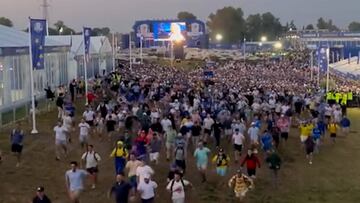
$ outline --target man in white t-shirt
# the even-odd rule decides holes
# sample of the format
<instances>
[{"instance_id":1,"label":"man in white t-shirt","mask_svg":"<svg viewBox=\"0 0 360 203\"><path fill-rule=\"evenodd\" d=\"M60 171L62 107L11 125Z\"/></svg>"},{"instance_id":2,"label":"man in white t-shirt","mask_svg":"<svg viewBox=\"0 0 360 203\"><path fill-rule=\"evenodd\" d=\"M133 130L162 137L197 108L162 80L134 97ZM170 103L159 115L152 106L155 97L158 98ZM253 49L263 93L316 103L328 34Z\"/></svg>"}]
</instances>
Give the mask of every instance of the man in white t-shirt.
<instances>
[{"instance_id":1,"label":"man in white t-shirt","mask_svg":"<svg viewBox=\"0 0 360 203\"><path fill-rule=\"evenodd\" d=\"M85 167L87 171L91 176L92 182L92 189L95 189L96 187L97 180L98 166L98 162L102 160L101 159L100 155L96 152L95 153L93 145L88 145L87 148L87 152L86 152L82 155L81 160L85 163Z\"/></svg>"},{"instance_id":2,"label":"man in white t-shirt","mask_svg":"<svg viewBox=\"0 0 360 203\"><path fill-rule=\"evenodd\" d=\"M170 126L172 126L172 123L170 119L166 117L167 118L162 119L161 122L162 127L164 131L164 132L168 132L170 130Z\"/></svg>"},{"instance_id":3,"label":"man in white t-shirt","mask_svg":"<svg viewBox=\"0 0 360 203\"><path fill-rule=\"evenodd\" d=\"M64 152L66 157L67 153L67 138L66 129L62 126L62 122L59 121L57 124L57 126L55 126L53 130L54 130L55 134L55 145L56 153L56 160L60 160L60 156L62 149Z\"/></svg>"},{"instance_id":4,"label":"man in white t-shirt","mask_svg":"<svg viewBox=\"0 0 360 203\"><path fill-rule=\"evenodd\" d=\"M242 150L244 141L245 141L245 137L244 136L240 131L239 129L235 129L235 133L232 136L232 138L234 149L235 162L237 163L239 160L239 158L241 155Z\"/></svg>"},{"instance_id":5,"label":"man in white t-shirt","mask_svg":"<svg viewBox=\"0 0 360 203\"><path fill-rule=\"evenodd\" d=\"M91 126L95 126L94 125L95 114L89 106L87 110L86 108L86 110L83 114L83 118L85 119L86 123L87 123Z\"/></svg>"},{"instance_id":6,"label":"man in white t-shirt","mask_svg":"<svg viewBox=\"0 0 360 203\"><path fill-rule=\"evenodd\" d=\"M137 167L136 171L137 181L138 184L142 182L143 180L144 182L144 178L147 174L148 175L151 177L154 173L154 171L150 166L146 165L144 160L141 160L141 164Z\"/></svg>"},{"instance_id":7,"label":"man in white t-shirt","mask_svg":"<svg viewBox=\"0 0 360 203\"><path fill-rule=\"evenodd\" d=\"M251 125L250 129L249 127L247 134L248 133L250 140L251 145L255 145L259 144L259 127L258 129L255 125L255 122L252 122Z\"/></svg>"},{"instance_id":8,"label":"man in white t-shirt","mask_svg":"<svg viewBox=\"0 0 360 203\"><path fill-rule=\"evenodd\" d=\"M166 189L170 191L172 200L173 203L185 203L185 187L188 186L192 186L190 182L181 178L181 174L178 172L176 172L174 176L174 179L169 182L166 188Z\"/></svg>"},{"instance_id":9,"label":"man in white t-shirt","mask_svg":"<svg viewBox=\"0 0 360 203\"><path fill-rule=\"evenodd\" d=\"M62 119L63 121L63 127L70 143L71 143L71 138L72 122L73 122L71 117L70 116L69 112L65 111L65 113Z\"/></svg>"},{"instance_id":10,"label":"man in white t-shirt","mask_svg":"<svg viewBox=\"0 0 360 203\"><path fill-rule=\"evenodd\" d=\"M206 143L208 138L211 134L213 124L215 123L213 117L212 119L210 114L207 114L207 116L204 120L203 123L204 133L204 137L201 139Z\"/></svg>"},{"instance_id":11,"label":"man in white t-shirt","mask_svg":"<svg viewBox=\"0 0 360 203\"><path fill-rule=\"evenodd\" d=\"M79 139L80 143L82 148L87 147L88 143L89 135L90 125L87 123L86 123L84 119L81 119L81 121L78 126L80 130Z\"/></svg>"},{"instance_id":12,"label":"man in white t-shirt","mask_svg":"<svg viewBox=\"0 0 360 203\"><path fill-rule=\"evenodd\" d=\"M158 186L156 182L151 180L149 174L145 174L144 177L144 181L140 182L138 186L137 185L137 190L140 194L142 203L152 203L154 202L155 194L155 190Z\"/></svg>"}]
</instances>

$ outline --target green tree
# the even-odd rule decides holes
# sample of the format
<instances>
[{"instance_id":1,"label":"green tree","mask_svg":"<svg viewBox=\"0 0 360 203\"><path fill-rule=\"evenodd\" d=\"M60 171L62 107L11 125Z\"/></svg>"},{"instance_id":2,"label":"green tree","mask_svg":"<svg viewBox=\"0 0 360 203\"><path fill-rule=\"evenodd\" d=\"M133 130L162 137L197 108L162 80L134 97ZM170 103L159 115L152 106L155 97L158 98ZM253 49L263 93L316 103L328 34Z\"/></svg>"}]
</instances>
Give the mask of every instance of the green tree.
<instances>
[{"instance_id":1,"label":"green tree","mask_svg":"<svg viewBox=\"0 0 360 203\"><path fill-rule=\"evenodd\" d=\"M314 30L315 29L313 25L314 24L309 24L304 28L307 30Z\"/></svg>"},{"instance_id":2,"label":"green tree","mask_svg":"<svg viewBox=\"0 0 360 203\"><path fill-rule=\"evenodd\" d=\"M193 14L189 12L185 11L182 11L178 13L177 16L178 20L194 20L198 18Z\"/></svg>"},{"instance_id":3,"label":"green tree","mask_svg":"<svg viewBox=\"0 0 360 203\"><path fill-rule=\"evenodd\" d=\"M92 31L91 35L94 36L108 36L110 33L110 29L108 27L104 27L102 28L93 28Z\"/></svg>"},{"instance_id":4,"label":"green tree","mask_svg":"<svg viewBox=\"0 0 360 203\"><path fill-rule=\"evenodd\" d=\"M0 25L3 25L9 27L13 27L13 24L11 20L5 17L0 17Z\"/></svg>"},{"instance_id":5,"label":"green tree","mask_svg":"<svg viewBox=\"0 0 360 203\"><path fill-rule=\"evenodd\" d=\"M354 21L350 23L348 27L349 31L354 32L359 32L360 30L360 22L356 22Z\"/></svg>"},{"instance_id":6,"label":"green tree","mask_svg":"<svg viewBox=\"0 0 360 203\"><path fill-rule=\"evenodd\" d=\"M245 35L246 29L245 21L243 17L243 12L241 8L228 7L224 7L224 8L217 10L215 14L211 13L207 22L207 25L210 31L210 36L211 36L213 40L217 34L221 34L223 37L223 42L229 43L233 43L238 42L243 39L244 35Z\"/></svg>"},{"instance_id":7,"label":"green tree","mask_svg":"<svg viewBox=\"0 0 360 203\"><path fill-rule=\"evenodd\" d=\"M297 28L294 22L294 20L291 20L290 24L289 25L289 31L290 29L293 30L297 30Z\"/></svg>"},{"instance_id":8,"label":"green tree","mask_svg":"<svg viewBox=\"0 0 360 203\"><path fill-rule=\"evenodd\" d=\"M76 31L72 29L65 25L63 21L60 20L55 23L54 24L56 30L58 35L68 35L76 33L74 32Z\"/></svg>"},{"instance_id":9,"label":"green tree","mask_svg":"<svg viewBox=\"0 0 360 203\"><path fill-rule=\"evenodd\" d=\"M247 31L246 38L251 41L259 39L262 32L262 18L260 14L255 14L253 15L249 15L246 20L246 27Z\"/></svg>"},{"instance_id":10,"label":"green tree","mask_svg":"<svg viewBox=\"0 0 360 203\"><path fill-rule=\"evenodd\" d=\"M268 12L263 14L262 15L262 29L263 33L262 34L268 38L266 39L273 40L274 40L281 35L283 31L283 27L280 22L279 18L276 18L272 13Z\"/></svg>"},{"instance_id":11,"label":"green tree","mask_svg":"<svg viewBox=\"0 0 360 203\"><path fill-rule=\"evenodd\" d=\"M334 25L332 20L330 19L327 21L321 17L318 20L317 24L317 28L320 29L326 29L330 31L337 31L340 29L335 25Z\"/></svg>"}]
</instances>

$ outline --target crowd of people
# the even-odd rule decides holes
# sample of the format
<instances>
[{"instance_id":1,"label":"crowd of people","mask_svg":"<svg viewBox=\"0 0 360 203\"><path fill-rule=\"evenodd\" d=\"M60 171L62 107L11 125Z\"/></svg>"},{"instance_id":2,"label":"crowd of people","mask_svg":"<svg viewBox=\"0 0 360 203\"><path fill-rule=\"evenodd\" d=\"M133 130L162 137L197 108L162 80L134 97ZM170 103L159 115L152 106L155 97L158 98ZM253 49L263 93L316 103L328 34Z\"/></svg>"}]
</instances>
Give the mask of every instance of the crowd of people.
<instances>
[{"instance_id":1,"label":"crowd of people","mask_svg":"<svg viewBox=\"0 0 360 203\"><path fill-rule=\"evenodd\" d=\"M59 121L54 128L56 151L55 160L61 160L68 156L68 146L75 138L74 128L78 128L80 146L84 152L81 157L82 163L74 161L70 163L71 167L65 174L69 197L73 203L78 203L83 190L85 178L91 176L91 189L96 189L98 166L107 154L99 154L95 149L96 143L90 143L90 134L97 135L96 141L107 141L113 150L108 156L114 160L114 172L116 176L116 183L110 188L109 197L114 197L116 203L125 203L139 198L144 203L156 202L156 191L159 180L154 179L154 166L166 161L170 165L166 189L170 192L172 203L185 203L186 188L193 186L187 175L189 160L194 158L202 183L207 184L207 174L212 173L224 178L234 168L236 172L227 182L236 197L242 200L248 191L254 188L256 183L256 170L263 165L267 166L273 175L273 185L277 186L278 174L283 162L277 148L289 147L287 143L289 136L300 134L299 142L308 158L309 164L313 163L313 153L319 153L321 144L328 133L335 145L337 135L345 136L349 133L350 121L346 116L346 105L339 103L328 104L324 93L309 76L309 71L304 66L305 60L293 60L285 58L279 61L266 61L247 63L233 61L208 69L213 72L213 77L205 78L203 69L186 70L152 64L133 65L131 70L127 65L103 77L98 77L93 80L86 96L87 104L79 119L75 119L75 107L71 102L77 99L76 95L82 95L83 84L74 81L69 84L69 92L59 88L56 101ZM21 164L21 154L24 134L19 124L11 133L12 151L18 155L17 167ZM44 195L44 187L37 187L37 199L32 202L51 202ZM342 83L336 88L344 88L348 91L358 84L352 82ZM210 170L209 164L214 164L215 172Z\"/></svg>"}]
</instances>

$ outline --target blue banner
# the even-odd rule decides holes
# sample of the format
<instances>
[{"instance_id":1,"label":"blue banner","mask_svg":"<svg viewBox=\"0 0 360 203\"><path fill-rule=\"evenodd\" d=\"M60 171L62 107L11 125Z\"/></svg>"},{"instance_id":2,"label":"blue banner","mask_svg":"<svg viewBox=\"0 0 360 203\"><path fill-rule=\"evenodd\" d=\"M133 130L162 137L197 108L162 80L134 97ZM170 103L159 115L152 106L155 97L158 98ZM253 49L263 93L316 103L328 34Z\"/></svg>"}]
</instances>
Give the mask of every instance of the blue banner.
<instances>
[{"instance_id":1,"label":"blue banner","mask_svg":"<svg viewBox=\"0 0 360 203\"><path fill-rule=\"evenodd\" d=\"M317 52L318 54L318 59L319 67L321 72L326 72L328 68L328 62L329 58L327 57L329 57L327 52L329 52L328 47L329 46L324 45L320 45Z\"/></svg>"},{"instance_id":2,"label":"blue banner","mask_svg":"<svg viewBox=\"0 0 360 203\"><path fill-rule=\"evenodd\" d=\"M91 28L85 27L83 28L84 44L84 51L85 55L89 55L90 45L90 44Z\"/></svg>"},{"instance_id":3,"label":"blue banner","mask_svg":"<svg viewBox=\"0 0 360 203\"><path fill-rule=\"evenodd\" d=\"M47 31L46 24L46 20L42 19L30 19L30 30L31 50L32 63L33 69L44 69L44 58L45 42L45 38Z\"/></svg>"}]
</instances>

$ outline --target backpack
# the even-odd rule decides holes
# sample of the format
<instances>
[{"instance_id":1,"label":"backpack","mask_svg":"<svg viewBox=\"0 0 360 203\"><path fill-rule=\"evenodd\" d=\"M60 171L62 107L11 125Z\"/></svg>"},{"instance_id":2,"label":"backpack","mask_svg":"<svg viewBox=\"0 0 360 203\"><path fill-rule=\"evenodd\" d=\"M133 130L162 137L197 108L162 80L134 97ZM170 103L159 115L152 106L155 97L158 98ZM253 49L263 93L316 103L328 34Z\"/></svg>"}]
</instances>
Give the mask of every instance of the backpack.
<instances>
[{"instance_id":1,"label":"backpack","mask_svg":"<svg viewBox=\"0 0 360 203\"><path fill-rule=\"evenodd\" d=\"M177 148L176 146L175 153L175 159L178 151L179 150L181 150L183 159L185 159L185 151L183 147L182 146L178 146Z\"/></svg>"},{"instance_id":2,"label":"backpack","mask_svg":"<svg viewBox=\"0 0 360 203\"><path fill-rule=\"evenodd\" d=\"M94 154L93 155L96 162L98 162L98 158L97 160L96 154L98 154L98 153L94 151ZM87 160L87 157L89 152L86 152L84 159L86 163Z\"/></svg>"},{"instance_id":3,"label":"backpack","mask_svg":"<svg viewBox=\"0 0 360 203\"><path fill-rule=\"evenodd\" d=\"M175 180L174 178L171 182L170 188L171 194L172 196L173 194L174 190L173 192L173 188L175 181ZM180 177L180 181L185 191L185 184L182 177L181 179Z\"/></svg>"},{"instance_id":4,"label":"backpack","mask_svg":"<svg viewBox=\"0 0 360 203\"><path fill-rule=\"evenodd\" d=\"M222 156L218 156L216 161L216 165L219 167L220 166L222 166L222 161L224 160L226 164L225 165L229 164L227 162L227 155L223 154Z\"/></svg>"}]
</instances>

